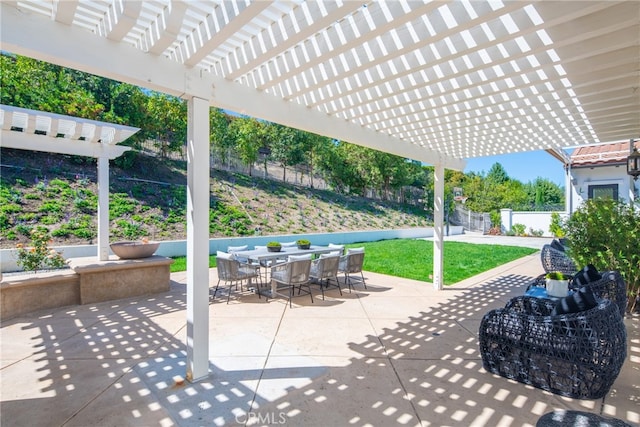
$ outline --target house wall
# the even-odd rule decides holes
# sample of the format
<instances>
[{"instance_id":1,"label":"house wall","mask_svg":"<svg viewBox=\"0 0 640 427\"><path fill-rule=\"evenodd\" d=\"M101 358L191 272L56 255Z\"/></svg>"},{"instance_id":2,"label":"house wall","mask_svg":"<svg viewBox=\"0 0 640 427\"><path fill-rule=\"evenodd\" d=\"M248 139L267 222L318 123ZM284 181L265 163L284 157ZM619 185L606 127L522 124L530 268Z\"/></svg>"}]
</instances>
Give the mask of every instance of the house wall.
<instances>
[{"instance_id":1,"label":"house wall","mask_svg":"<svg viewBox=\"0 0 640 427\"><path fill-rule=\"evenodd\" d=\"M633 193L634 183L637 195L640 181L634 182L632 178L627 174L625 165L606 165L583 168L574 168L570 169L571 183L571 190L569 199L567 202L567 208L569 212L574 212L582 203L588 199L588 190L590 185L599 185L618 184L618 199L627 203L634 200Z\"/></svg>"}]
</instances>

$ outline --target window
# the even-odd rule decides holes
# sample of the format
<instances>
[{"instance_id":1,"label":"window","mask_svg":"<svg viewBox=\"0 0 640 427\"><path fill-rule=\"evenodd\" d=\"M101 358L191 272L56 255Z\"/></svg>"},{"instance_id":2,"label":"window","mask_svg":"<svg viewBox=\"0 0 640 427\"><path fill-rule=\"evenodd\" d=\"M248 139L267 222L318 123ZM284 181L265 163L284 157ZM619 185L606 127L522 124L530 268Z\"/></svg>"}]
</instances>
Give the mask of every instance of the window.
<instances>
[{"instance_id":1,"label":"window","mask_svg":"<svg viewBox=\"0 0 640 427\"><path fill-rule=\"evenodd\" d=\"M606 185L590 185L588 188L588 199L607 199L618 200L618 184L610 184Z\"/></svg>"}]
</instances>

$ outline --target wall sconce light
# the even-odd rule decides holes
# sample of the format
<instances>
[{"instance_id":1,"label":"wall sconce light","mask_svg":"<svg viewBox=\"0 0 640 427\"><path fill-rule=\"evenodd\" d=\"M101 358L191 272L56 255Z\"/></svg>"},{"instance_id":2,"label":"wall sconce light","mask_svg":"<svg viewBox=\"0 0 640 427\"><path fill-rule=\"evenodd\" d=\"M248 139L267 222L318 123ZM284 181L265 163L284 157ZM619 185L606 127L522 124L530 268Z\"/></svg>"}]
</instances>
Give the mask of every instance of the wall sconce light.
<instances>
[{"instance_id":1,"label":"wall sconce light","mask_svg":"<svg viewBox=\"0 0 640 427\"><path fill-rule=\"evenodd\" d=\"M633 176L634 180L637 180L638 176L640 176L640 154L637 149L634 145L634 139L630 139L630 154L627 158L627 174Z\"/></svg>"}]
</instances>

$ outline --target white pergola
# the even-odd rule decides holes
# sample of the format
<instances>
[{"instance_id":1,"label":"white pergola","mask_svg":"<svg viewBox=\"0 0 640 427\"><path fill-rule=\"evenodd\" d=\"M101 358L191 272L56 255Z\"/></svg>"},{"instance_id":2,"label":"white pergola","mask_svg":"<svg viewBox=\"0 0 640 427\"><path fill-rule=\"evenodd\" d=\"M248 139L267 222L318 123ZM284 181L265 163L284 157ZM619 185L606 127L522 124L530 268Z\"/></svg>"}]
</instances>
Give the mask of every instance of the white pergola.
<instances>
[{"instance_id":1,"label":"white pergola","mask_svg":"<svg viewBox=\"0 0 640 427\"><path fill-rule=\"evenodd\" d=\"M595 143L621 141L640 136L640 1L424 1L405 0L377 1L199 1L56 0L1 2L1 49L188 99L188 302L188 378L197 380L208 374L208 186L209 106L219 107L431 164L435 167L434 287L442 287L444 168L463 170L467 158L545 149L560 159L568 159L562 148Z\"/></svg>"},{"instance_id":2,"label":"white pergola","mask_svg":"<svg viewBox=\"0 0 640 427\"><path fill-rule=\"evenodd\" d=\"M102 261L109 259L109 160L120 156L132 148L118 145L137 132L139 128L40 111L4 105L0 105L0 125L1 131L0 147L92 157L97 159L98 207L97 258Z\"/></svg>"}]
</instances>

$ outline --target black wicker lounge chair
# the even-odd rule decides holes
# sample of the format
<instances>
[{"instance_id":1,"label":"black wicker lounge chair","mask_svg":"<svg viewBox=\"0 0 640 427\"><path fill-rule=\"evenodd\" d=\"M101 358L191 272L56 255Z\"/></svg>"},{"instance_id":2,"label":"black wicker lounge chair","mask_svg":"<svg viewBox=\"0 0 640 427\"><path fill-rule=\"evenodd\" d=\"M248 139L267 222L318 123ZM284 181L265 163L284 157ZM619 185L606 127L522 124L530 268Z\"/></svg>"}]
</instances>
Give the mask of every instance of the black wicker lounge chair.
<instances>
[{"instance_id":1,"label":"black wicker lounge chair","mask_svg":"<svg viewBox=\"0 0 640 427\"><path fill-rule=\"evenodd\" d=\"M554 272L561 272L568 275L574 275L578 270L575 264L565 251L557 249L551 244L545 244L541 250L541 261L545 273Z\"/></svg>"},{"instance_id":2,"label":"black wicker lounge chair","mask_svg":"<svg viewBox=\"0 0 640 427\"><path fill-rule=\"evenodd\" d=\"M590 282L585 285L590 288L596 297L611 300L618 308L622 317L624 317L628 300L626 293L626 284L618 271L608 271L601 273L602 278L596 281Z\"/></svg>"},{"instance_id":3,"label":"black wicker lounge chair","mask_svg":"<svg viewBox=\"0 0 640 427\"><path fill-rule=\"evenodd\" d=\"M560 395L580 399L599 399L606 395L617 377L626 357L626 330L617 305L608 300L600 300L594 308L576 313L551 315L556 307L556 301L523 296L512 299L504 308L490 311L483 318L479 329L480 350L484 368L489 372Z\"/></svg>"}]
</instances>

